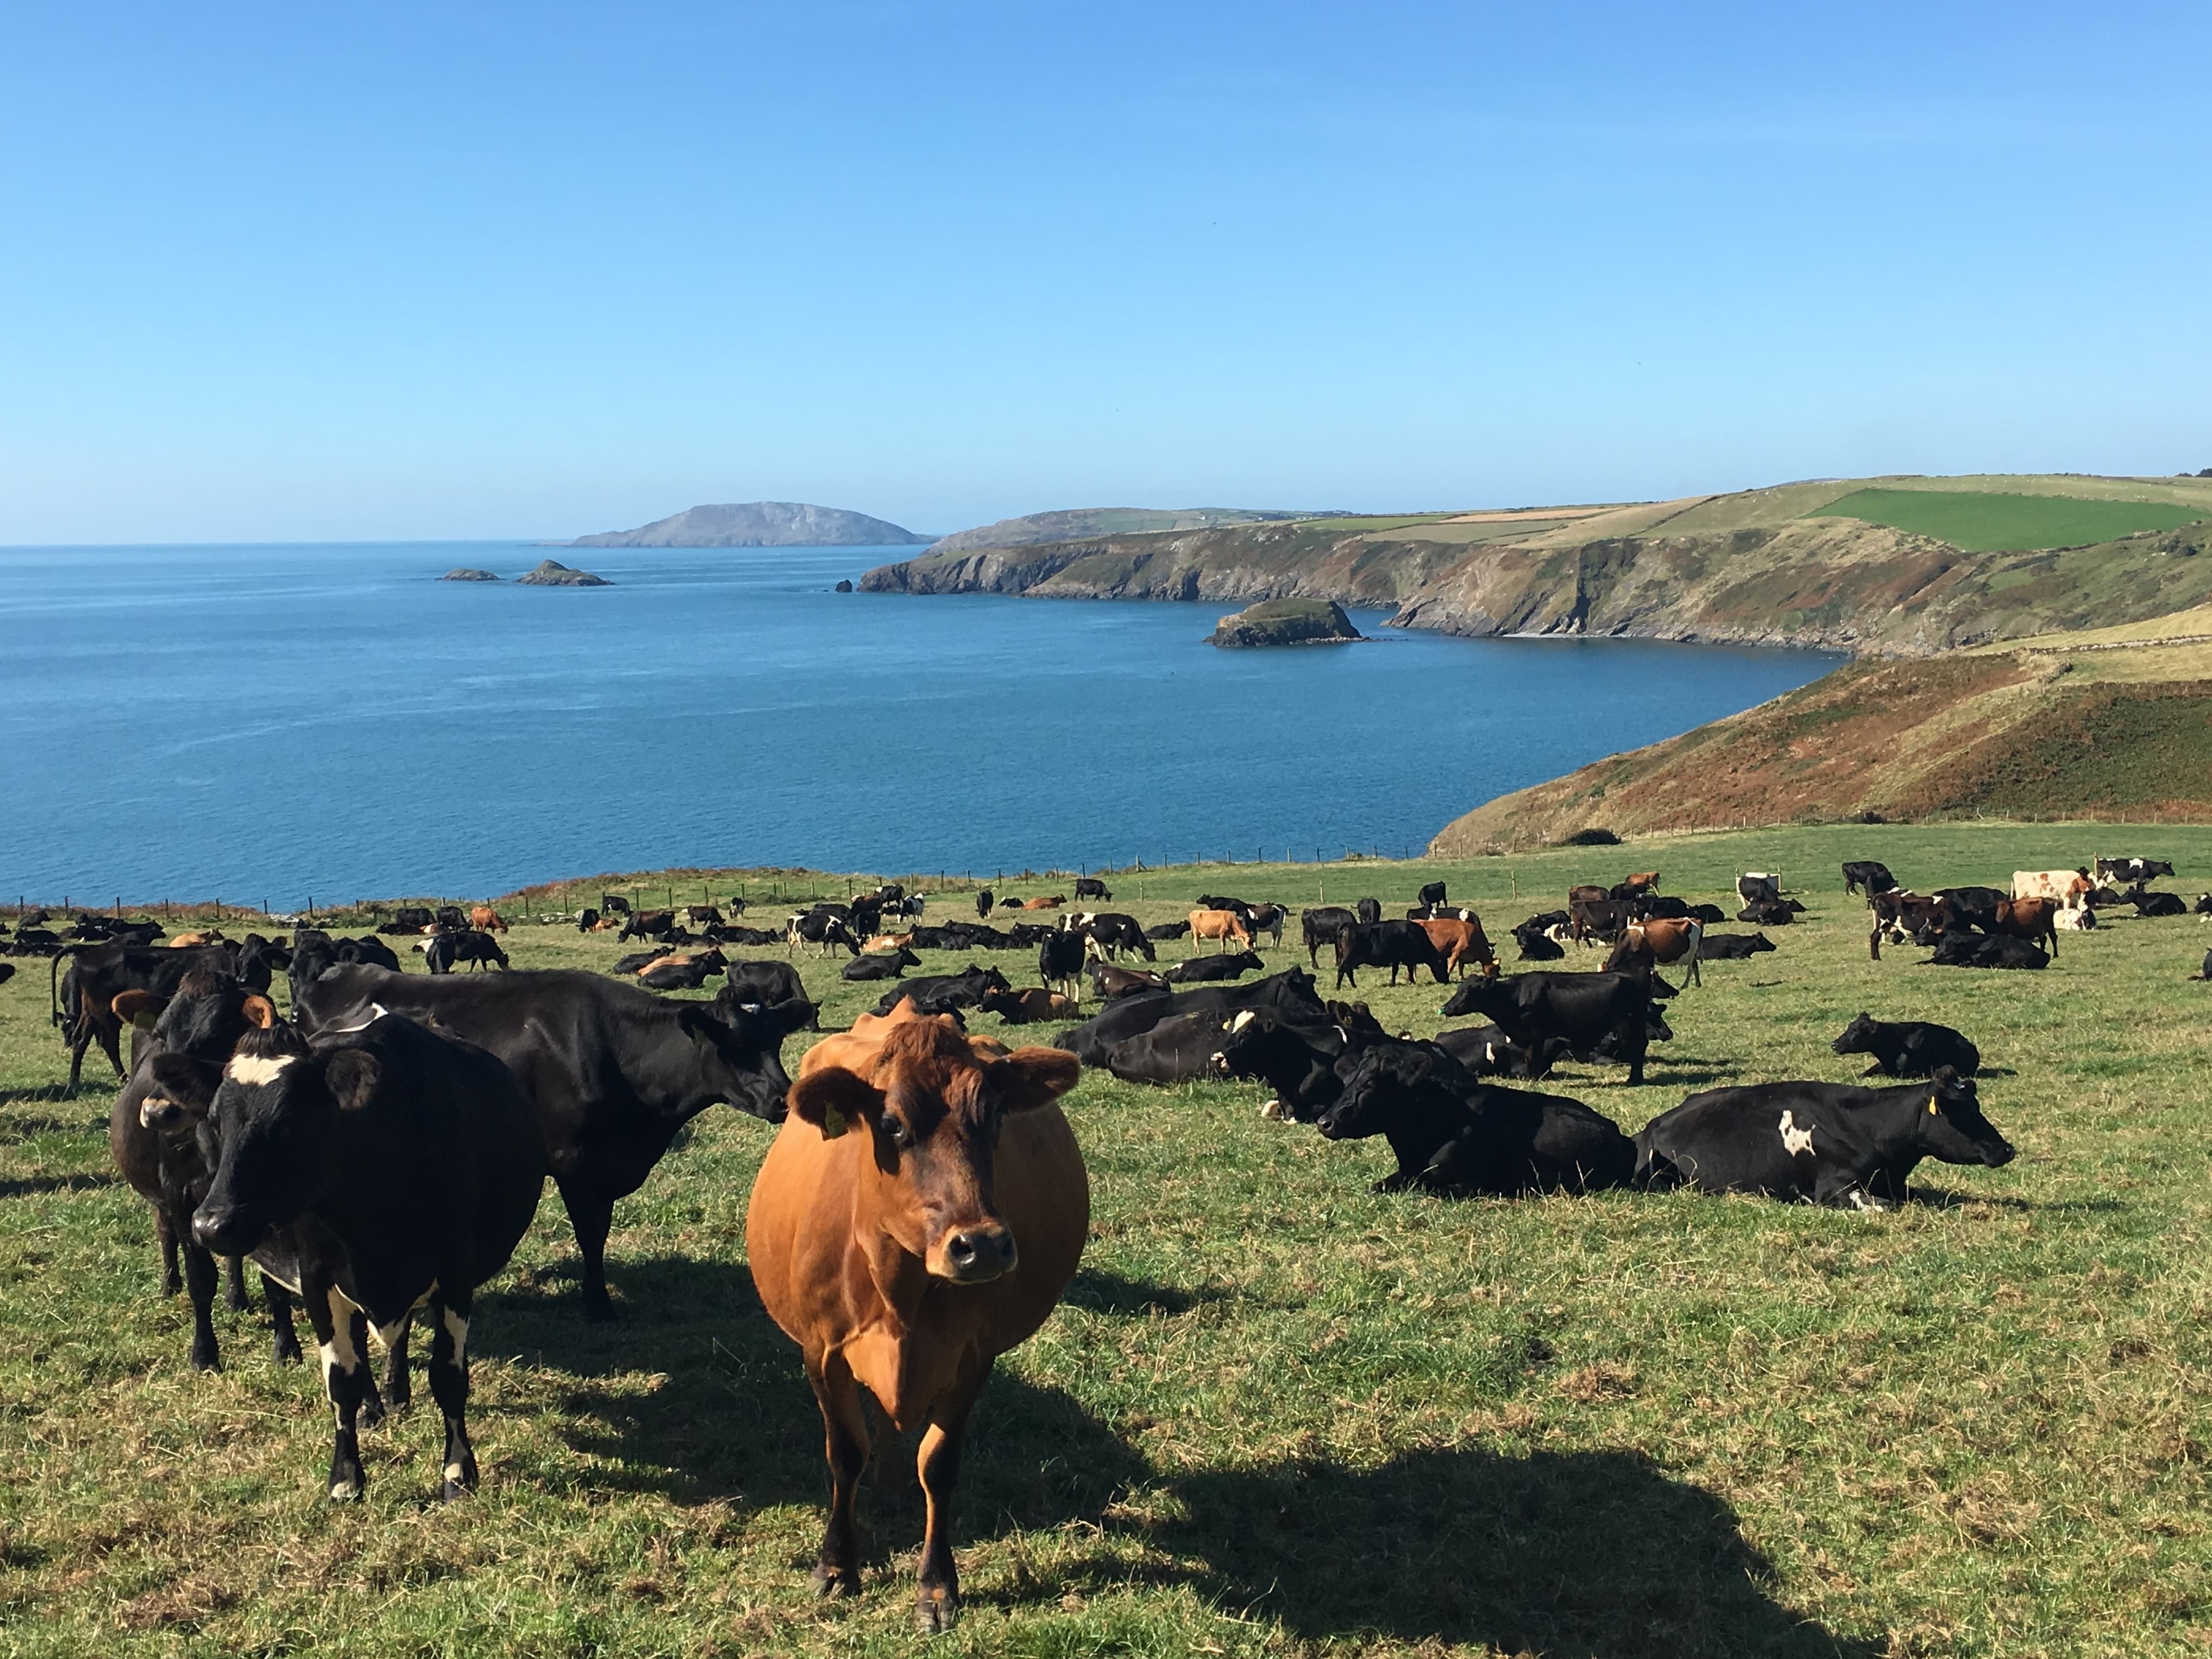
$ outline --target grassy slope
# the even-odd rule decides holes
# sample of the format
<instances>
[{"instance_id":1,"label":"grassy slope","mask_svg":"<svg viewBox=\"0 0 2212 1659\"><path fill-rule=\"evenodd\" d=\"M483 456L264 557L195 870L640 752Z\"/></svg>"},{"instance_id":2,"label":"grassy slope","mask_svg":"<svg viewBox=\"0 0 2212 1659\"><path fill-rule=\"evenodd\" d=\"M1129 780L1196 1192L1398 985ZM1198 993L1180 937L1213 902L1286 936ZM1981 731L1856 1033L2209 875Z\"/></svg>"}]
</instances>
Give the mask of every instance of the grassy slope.
<instances>
[{"instance_id":1,"label":"grassy slope","mask_svg":"<svg viewBox=\"0 0 2212 1659\"><path fill-rule=\"evenodd\" d=\"M1960 653L1927 661L1867 659L1751 710L1491 801L1445 827L1432 848L1455 854L1545 843L1589 824L1629 833L1844 817L1871 811L1897 818L1976 815L2184 820L2212 818L2212 684L2204 647L2146 647L2074 653L2045 641L2033 649Z\"/></svg>"},{"instance_id":2,"label":"grassy slope","mask_svg":"<svg viewBox=\"0 0 2212 1659\"><path fill-rule=\"evenodd\" d=\"M1870 489L1856 490L1819 510L1812 516L1850 517L1929 536L1969 552L2040 550L2098 544L2148 531L2175 529L2202 516L2198 507L2160 502L2062 498L2007 493Z\"/></svg>"},{"instance_id":3,"label":"grassy slope","mask_svg":"<svg viewBox=\"0 0 2212 1659\"><path fill-rule=\"evenodd\" d=\"M1388 1152L1259 1121L1252 1085L1146 1091L1088 1076L1069 1107L1094 1172L1097 1233L1067 1304L990 1386L967 1472L961 1536L971 1613L946 1654L2183 1654L2212 1636L2206 1471L2212 1452L2206 1145L2212 1110L2195 921L2124 924L2065 945L2048 974L1975 975L1865 957L1863 914L1834 891L1839 858L1876 856L1923 888L2125 850L2171 857L2193 884L2212 868L2212 830L1959 826L1771 831L1457 864L1176 871L1113 886L1147 921L1204 891L1399 902L1437 875L1499 927L1576 882L1658 866L1670 891L1716 894L1738 868L1778 869L1814 908L1774 955L1709 969L1642 1091L1612 1070L1571 1068L1555 1085L1635 1126L1696 1086L1779 1076L1850 1077L1826 1041L1856 1010L1954 1023L1984 1046L1986 1106L2022 1152L2004 1171L1923 1169L1924 1204L1883 1218L1692 1196L1455 1204L1368 1194ZM572 1251L554 1204L479 1306L476 1422L486 1486L472 1502L437 1507L434 1413L368 1433L368 1498L343 1510L319 1497L328 1427L312 1375L271 1368L252 1320L225 1316L227 1371L189 1374L180 1309L155 1297L148 1212L107 1175L104 1085L69 1097L30 973L0 988L0 1648L20 1654L912 1654L906 1611L919 1515L909 1475L877 1482L868 1592L855 1603L817 1605L804 1577L822 1516L818 1428L793 1350L762 1318L742 1261L742 1214L766 1129L716 1112L617 1213L611 1274L625 1322L587 1330L574 1314ZM556 928L516 930L524 963L599 963L617 947ZM1432 1030L1441 991L1362 988L1386 1018ZM806 963L839 1023L863 1000Z\"/></svg>"}]
</instances>

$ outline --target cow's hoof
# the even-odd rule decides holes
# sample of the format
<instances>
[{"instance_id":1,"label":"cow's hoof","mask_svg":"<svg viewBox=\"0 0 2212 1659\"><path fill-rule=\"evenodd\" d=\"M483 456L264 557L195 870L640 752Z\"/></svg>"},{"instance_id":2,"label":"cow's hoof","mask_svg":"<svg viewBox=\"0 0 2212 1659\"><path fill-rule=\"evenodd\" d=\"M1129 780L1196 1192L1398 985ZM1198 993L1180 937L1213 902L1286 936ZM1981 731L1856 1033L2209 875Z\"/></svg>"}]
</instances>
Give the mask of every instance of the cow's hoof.
<instances>
[{"instance_id":1,"label":"cow's hoof","mask_svg":"<svg viewBox=\"0 0 2212 1659\"><path fill-rule=\"evenodd\" d=\"M817 1593L823 1600L858 1595L860 1589L860 1575L857 1567L836 1567L825 1563L817 1565L813 1571L812 1577Z\"/></svg>"},{"instance_id":2,"label":"cow's hoof","mask_svg":"<svg viewBox=\"0 0 2212 1659\"><path fill-rule=\"evenodd\" d=\"M441 1502L451 1503L467 1497L475 1491L478 1482L478 1476L472 1457L461 1462L445 1465L441 1490Z\"/></svg>"},{"instance_id":3,"label":"cow's hoof","mask_svg":"<svg viewBox=\"0 0 2212 1659\"><path fill-rule=\"evenodd\" d=\"M279 1337L273 1342L273 1360L277 1365L303 1364L303 1354L296 1338L289 1339Z\"/></svg>"},{"instance_id":4,"label":"cow's hoof","mask_svg":"<svg viewBox=\"0 0 2212 1659\"><path fill-rule=\"evenodd\" d=\"M196 1343L191 1352L191 1363L195 1370L208 1372L219 1372L222 1369L217 1351L211 1344L204 1346Z\"/></svg>"},{"instance_id":5,"label":"cow's hoof","mask_svg":"<svg viewBox=\"0 0 2212 1659\"><path fill-rule=\"evenodd\" d=\"M588 1323L612 1323L617 1322L619 1316L611 1299L604 1297L595 1300L586 1297L584 1305L584 1316Z\"/></svg>"},{"instance_id":6,"label":"cow's hoof","mask_svg":"<svg viewBox=\"0 0 2212 1659\"><path fill-rule=\"evenodd\" d=\"M957 1622L959 1601L957 1592L941 1587L933 1589L926 1587L918 1593L915 1610L917 1627L921 1634L932 1636L951 1632Z\"/></svg>"}]
</instances>

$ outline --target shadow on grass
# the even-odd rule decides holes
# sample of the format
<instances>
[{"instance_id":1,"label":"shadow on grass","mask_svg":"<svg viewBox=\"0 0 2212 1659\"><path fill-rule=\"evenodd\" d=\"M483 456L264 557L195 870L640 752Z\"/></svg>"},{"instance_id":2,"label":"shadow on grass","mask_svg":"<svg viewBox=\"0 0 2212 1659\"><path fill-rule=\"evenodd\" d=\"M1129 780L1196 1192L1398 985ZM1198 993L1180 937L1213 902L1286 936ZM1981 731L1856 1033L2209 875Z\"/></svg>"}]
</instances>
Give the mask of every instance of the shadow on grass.
<instances>
[{"instance_id":1,"label":"shadow on grass","mask_svg":"<svg viewBox=\"0 0 2212 1659\"><path fill-rule=\"evenodd\" d=\"M2130 1207L2124 1201L2110 1196L2038 1201L2008 1195L1923 1187L1916 1183L1907 1186L1908 1201L1934 1208L1963 1208L1986 1207L2027 1212L2124 1213Z\"/></svg>"},{"instance_id":2,"label":"shadow on grass","mask_svg":"<svg viewBox=\"0 0 2212 1659\"><path fill-rule=\"evenodd\" d=\"M103 1131L107 1127L105 1113L96 1118L88 1115L66 1115L53 1113L16 1113L0 1119L0 1143L12 1144L26 1141L47 1133L88 1133Z\"/></svg>"},{"instance_id":3,"label":"shadow on grass","mask_svg":"<svg viewBox=\"0 0 2212 1659\"><path fill-rule=\"evenodd\" d=\"M25 1103L52 1103L81 1099L99 1099L105 1103L112 1103L122 1085L105 1077L81 1082L73 1089L65 1081L0 1090L0 1108Z\"/></svg>"},{"instance_id":4,"label":"shadow on grass","mask_svg":"<svg viewBox=\"0 0 2212 1659\"><path fill-rule=\"evenodd\" d=\"M104 1172L82 1172L72 1174L0 1179L0 1200L36 1195L99 1189L117 1184L115 1176Z\"/></svg>"},{"instance_id":5,"label":"shadow on grass","mask_svg":"<svg viewBox=\"0 0 2212 1659\"><path fill-rule=\"evenodd\" d=\"M1064 1303L1097 1314L1133 1318L1156 1312L1178 1316L1199 1305L1228 1300L1231 1293L1213 1285L1188 1289L1127 1278L1110 1270L1086 1267L1080 1269L1062 1297Z\"/></svg>"}]
</instances>

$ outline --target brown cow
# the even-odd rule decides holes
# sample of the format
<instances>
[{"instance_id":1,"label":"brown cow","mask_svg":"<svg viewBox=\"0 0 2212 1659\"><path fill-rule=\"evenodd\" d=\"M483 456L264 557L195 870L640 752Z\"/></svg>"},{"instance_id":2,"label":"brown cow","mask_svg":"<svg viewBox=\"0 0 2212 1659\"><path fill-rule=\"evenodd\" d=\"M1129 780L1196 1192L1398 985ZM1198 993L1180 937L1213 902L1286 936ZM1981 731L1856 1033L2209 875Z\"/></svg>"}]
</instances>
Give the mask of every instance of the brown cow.
<instances>
[{"instance_id":1,"label":"brown cow","mask_svg":"<svg viewBox=\"0 0 2212 1659\"><path fill-rule=\"evenodd\" d=\"M1624 884L1633 894L1642 894L1656 890L1660 882L1660 872L1656 871L1632 873L1626 877Z\"/></svg>"},{"instance_id":2,"label":"brown cow","mask_svg":"<svg viewBox=\"0 0 2212 1659\"><path fill-rule=\"evenodd\" d=\"M1079 1004L1062 994L1042 988L988 993L978 1005L982 1012L996 1014L1010 1024L1024 1024L1050 1020L1065 1020L1080 1018Z\"/></svg>"},{"instance_id":3,"label":"brown cow","mask_svg":"<svg viewBox=\"0 0 2212 1659\"><path fill-rule=\"evenodd\" d=\"M480 932L503 933L509 931L508 927L495 911L489 906L479 905L472 908L469 914L471 927Z\"/></svg>"},{"instance_id":4,"label":"brown cow","mask_svg":"<svg viewBox=\"0 0 2212 1659\"><path fill-rule=\"evenodd\" d=\"M912 947L914 933L909 932L894 934L877 934L868 939L861 947L864 954L894 951Z\"/></svg>"},{"instance_id":5,"label":"brown cow","mask_svg":"<svg viewBox=\"0 0 2212 1659\"><path fill-rule=\"evenodd\" d=\"M1469 962L1487 965L1494 973L1495 955L1478 920L1423 919L1419 923L1439 951L1445 954L1448 972L1455 977L1461 975Z\"/></svg>"},{"instance_id":6,"label":"brown cow","mask_svg":"<svg viewBox=\"0 0 2212 1659\"><path fill-rule=\"evenodd\" d=\"M1702 941L1704 924L1693 918L1679 919L1654 919L1626 927L1605 963L1602 971L1620 971L1619 965L1640 951L1648 951L1654 963L1665 965L1687 958L1686 983L1702 985L1698 964L1698 948Z\"/></svg>"},{"instance_id":7,"label":"brown cow","mask_svg":"<svg viewBox=\"0 0 2212 1659\"><path fill-rule=\"evenodd\" d=\"M217 928L185 933L169 937L163 942L169 949L193 949L224 941L224 936Z\"/></svg>"},{"instance_id":8,"label":"brown cow","mask_svg":"<svg viewBox=\"0 0 2212 1659\"><path fill-rule=\"evenodd\" d=\"M1582 884L1572 886L1568 890L1567 897L1571 907L1578 902L1598 902L1607 901L1610 896L1608 889L1600 886Z\"/></svg>"},{"instance_id":9,"label":"brown cow","mask_svg":"<svg viewBox=\"0 0 2212 1659\"><path fill-rule=\"evenodd\" d=\"M1020 908L1025 910L1036 910L1060 908L1066 902L1065 896L1055 895L1048 897L1036 897L1022 901Z\"/></svg>"},{"instance_id":10,"label":"brown cow","mask_svg":"<svg viewBox=\"0 0 2212 1659\"><path fill-rule=\"evenodd\" d=\"M1996 932L2031 942L2045 941L2051 957L2057 955L2056 918L2064 906L2061 899L2045 897L2000 900L1996 908Z\"/></svg>"},{"instance_id":11,"label":"brown cow","mask_svg":"<svg viewBox=\"0 0 2212 1659\"><path fill-rule=\"evenodd\" d=\"M1248 950L1252 945L1251 935L1242 919L1234 911L1214 909L1194 909L1188 914L1191 941L1194 951L1202 941L1218 939L1224 942L1233 939Z\"/></svg>"},{"instance_id":12,"label":"brown cow","mask_svg":"<svg viewBox=\"0 0 2212 1659\"><path fill-rule=\"evenodd\" d=\"M1052 1313L1079 1265L1090 1218L1087 1173L1071 1128L1054 1102L1078 1082L1080 1062L1071 1054L964 1035L951 1016L921 1017L904 1000L888 1016L860 1015L851 1032L830 1036L808 1052L788 1095L789 1112L753 1185L745 1231L748 1259L765 1310L798 1343L825 1424L831 1504L814 1577L824 1595L857 1594L861 1577L853 1508L871 1443L860 1388L874 1395L897 1432L924 1424L916 1463L927 1510L915 1602L924 1632L949 1629L959 1611L957 1574L951 1545L951 1500L969 1414L997 1357L1030 1337Z\"/></svg>"}]
</instances>

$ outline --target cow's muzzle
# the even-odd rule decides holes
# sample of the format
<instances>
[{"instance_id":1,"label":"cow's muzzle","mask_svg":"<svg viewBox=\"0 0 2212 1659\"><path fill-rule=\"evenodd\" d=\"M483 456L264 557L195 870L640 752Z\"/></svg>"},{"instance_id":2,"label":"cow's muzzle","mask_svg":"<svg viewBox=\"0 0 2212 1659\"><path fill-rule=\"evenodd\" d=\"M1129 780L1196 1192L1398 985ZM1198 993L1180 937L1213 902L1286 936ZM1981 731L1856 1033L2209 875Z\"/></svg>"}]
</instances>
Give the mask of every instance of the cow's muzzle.
<instances>
[{"instance_id":1,"label":"cow's muzzle","mask_svg":"<svg viewBox=\"0 0 2212 1659\"><path fill-rule=\"evenodd\" d=\"M942 1276L959 1284L981 1284L998 1279L1014 1267L1018 1255L1012 1233L1002 1224L992 1223L963 1229L949 1236L942 1248Z\"/></svg>"},{"instance_id":2,"label":"cow's muzzle","mask_svg":"<svg viewBox=\"0 0 2212 1659\"><path fill-rule=\"evenodd\" d=\"M191 1218L191 1231L194 1243L214 1254L242 1256L258 1245L270 1229L264 1224L237 1206L216 1206L204 1203Z\"/></svg>"}]
</instances>

